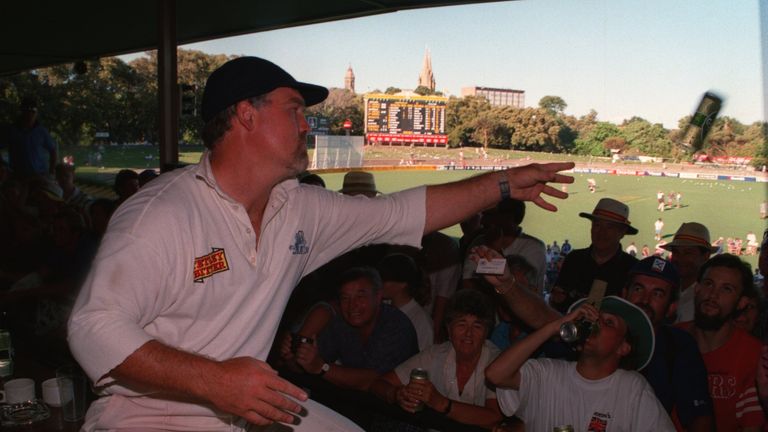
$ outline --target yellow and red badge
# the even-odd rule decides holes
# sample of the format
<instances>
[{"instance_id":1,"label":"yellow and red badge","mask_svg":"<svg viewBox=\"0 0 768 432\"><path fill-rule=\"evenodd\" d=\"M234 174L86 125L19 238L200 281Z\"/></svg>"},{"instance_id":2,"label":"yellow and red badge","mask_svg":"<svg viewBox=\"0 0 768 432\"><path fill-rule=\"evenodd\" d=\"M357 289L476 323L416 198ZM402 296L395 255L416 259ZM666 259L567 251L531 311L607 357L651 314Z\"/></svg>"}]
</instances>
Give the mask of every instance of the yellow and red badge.
<instances>
[{"instance_id":1,"label":"yellow and red badge","mask_svg":"<svg viewBox=\"0 0 768 432\"><path fill-rule=\"evenodd\" d=\"M194 267L194 275L193 280L197 283L202 283L207 278L217 273L229 270L228 262L225 253L224 249L218 248L212 248L212 252L209 254L195 258Z\"/></svg>"}]
</instances>

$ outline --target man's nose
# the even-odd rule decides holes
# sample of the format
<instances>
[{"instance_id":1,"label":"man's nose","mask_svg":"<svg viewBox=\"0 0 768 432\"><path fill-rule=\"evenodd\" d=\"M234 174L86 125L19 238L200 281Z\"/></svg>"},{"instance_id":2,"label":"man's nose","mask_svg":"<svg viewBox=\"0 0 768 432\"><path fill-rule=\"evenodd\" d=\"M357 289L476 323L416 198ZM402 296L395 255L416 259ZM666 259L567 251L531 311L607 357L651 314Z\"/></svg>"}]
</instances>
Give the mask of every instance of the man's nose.
<instances>
[{"instance_id":1,"label":"man's nose","mask_svg":"<svg viewBox=\"0 0 768 432\"><path fill-rule=\"evenodd\" d=\"M299 128L302 133L308 132L310 129L310 127L306 119L306 116L300 113Z\"/></svg>"}]
</instances>

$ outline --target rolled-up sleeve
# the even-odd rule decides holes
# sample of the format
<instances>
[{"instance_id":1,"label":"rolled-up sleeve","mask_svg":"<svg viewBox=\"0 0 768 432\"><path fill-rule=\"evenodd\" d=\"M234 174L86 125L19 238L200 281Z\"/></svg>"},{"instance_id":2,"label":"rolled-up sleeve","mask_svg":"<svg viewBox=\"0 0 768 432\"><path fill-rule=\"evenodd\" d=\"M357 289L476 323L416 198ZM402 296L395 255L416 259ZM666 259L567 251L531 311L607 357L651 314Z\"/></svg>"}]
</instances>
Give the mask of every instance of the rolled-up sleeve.
<instances>
[{"instance_id":1,"label":"rolled-up sleeve","mask_svg":"<svg viewBox=\"0 0 768 432\"><path fill-rule=\"evenodd\" d=\"M374 198L359 196L351 197L328 191L322 191L312 197L315 201L303 208L303 211L324 211L322 216L315 219L320 223L316 228L316 245L323 245L309 267L312 269L354 248L368 244L385 243L420 247L426 220L426 187L424 186Z\"/></svg>"},{"instance_id":2,"label":"rolled-up sleeve","mask_svg":"<svg viewBox=\"0 0 768 432\"><path fill-rule=\"evenodd\" d=\"M146 242L125 233L109 233L104 239L94 265L75 304L68 326L68 340L73 354L82 367L98 386L109 384L112 380L105 376L141 346L153 338L142 328L157 315L163 301L159 297L163 291L159 288L165 284L164 259Z\"/></svg>"}]
</instances>

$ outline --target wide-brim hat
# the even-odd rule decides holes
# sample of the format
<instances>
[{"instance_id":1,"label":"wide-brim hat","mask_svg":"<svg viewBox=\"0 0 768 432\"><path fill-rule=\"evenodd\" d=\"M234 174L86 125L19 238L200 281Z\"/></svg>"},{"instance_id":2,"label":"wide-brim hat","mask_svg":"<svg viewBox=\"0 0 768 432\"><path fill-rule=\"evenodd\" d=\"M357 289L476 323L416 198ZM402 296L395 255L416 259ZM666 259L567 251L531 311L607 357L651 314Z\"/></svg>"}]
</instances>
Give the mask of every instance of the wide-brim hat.
<instances>
[{"instance_id":1,"label":"wide-brim hat","mask_svg":"<svg viewBox=\"0 0 768 432\"><path fill-rule=\"evenodd\" d=\"M602 299L600 306L600 311L612 314L621 317L627 325L627 339L632 348L630 353L622 359L622 364L631 369L638 370L642 370L650 361L655 349L655 337L652 324L646 313L641 309L628 301L616 296L607 296ZM569 309L569 313L577 308L588 299L584 298L575 302Z\"/></svg>"},{"instance_id":2,"label":"wide-brim hat","mask_svg":"<svg viewBox=\"0 0 768 432\"><path fill-rule=\"evenodd\" d=\"M326 99L329 93L325 87L307 83L299 82L284 70L270 61L256 57L240 57L226 63L213 72L207 80L203 95L201 106L201 114L203 121L207 123L219 113L235 103L250 98L263 95L281 87L288 87L297 90L303 98L306 106L310 106L321 102Z\"/></svg>"},{"instance_id":3,"label":"wide-brim hat","mask_svg":"<svg viewBox=\"0 0 768 432\"><path fill-rule=\"evenodd\" d=\"M342 189L338 191L346 195L366 194L377 194L381 193L376 189L375 179L372 173L361 171L350 171L344 176Z\"/></svg>"},{"instance_id":4,"label":"wide-brim hat","mask_svg":"<svg viewBox=\"0 0 768 432\"><path fill-rule=\"evenodd\" d=\"M686 222L681 225L675 234L673 240L667 244L660 246L666 250L671 250L676 247L689 246L703 248L712 253L717 251L719 247L712 246L708 229L702 224L695 222Z\"/></svg>"},{"instance_id":5,"label":"wide-brim hat","mask_svg":"<svg viewBox=\"0 0 768 432\"><path fill-rule=\"evenodd\" d=\"M638 230L630 225L631 223L628 218L629 212L629 207L623 203L610 198L601 198L592 213L581 212L578 216L593 220L597 219L604 220L621 224L627 227L627 234L632 235L637 234Z\"/></svg>"}]
</instances>

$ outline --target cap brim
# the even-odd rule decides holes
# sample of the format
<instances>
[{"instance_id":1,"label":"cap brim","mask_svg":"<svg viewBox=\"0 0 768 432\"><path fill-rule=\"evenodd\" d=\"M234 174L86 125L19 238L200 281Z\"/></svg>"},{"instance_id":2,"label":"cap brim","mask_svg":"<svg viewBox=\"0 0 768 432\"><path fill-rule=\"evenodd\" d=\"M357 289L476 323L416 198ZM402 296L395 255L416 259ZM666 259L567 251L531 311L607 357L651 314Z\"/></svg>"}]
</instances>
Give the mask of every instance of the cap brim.
<instances>
[{"instance_id":1,"label":"cap brim","mask_svg":"<svg viewBox=\"0 0 768 432\"><path fill-rule=\"evenodd\" d=\"M592 220L598 219L623 225L627 228L626 234L630 235L634 235L638 233L638 229L635 228L628 224L619 222L615 220L594 215L590 213L581 212L578 216Z\"/></svg>"},{"instance_id":2,"label":"cap brim","mask_svg":"<svg viewBox=\"0 0 768 432\"><path fill-rule=\"evenodd\" d=\"M677 242L673 241L664 245L660 246L661 248L666 250L672 252L672 248L677 247L684 247L686 246L702 248L707 248L701 244L685 242ZM719 248L715 246L710 245L708 249L710 254L717 252Z\"/></svg>"},{"instance_id":3,"label":"cap brim","mask_svg":"<svg viewBox=\"0 0 768 432\"><path fill-rule=\"evenodd\" d=\"M625 322L632 338L631 343L632 349L629 355L623 358L632 364L635 370L642 370L650 361L655 348L655 338L652 324L644 311L631 303L621 298L614 296L607 296L602 299L600 310L602 312L606 312L621 317ZM577 301L569 308L569 313L588 299L584 298Z\"/></svg>"},{"instance_id":4,"label":"cap brim","mask_svg":"<svg viewBox=\"0 0 768 432\"><path fill-rule=\"evenodd\" d=\"M307 107L323 102L328 97L329 93L327 88L317 85L301 82L297 82L292 87L296 89L302 96Z\"/></svg>"}]
</instances>

